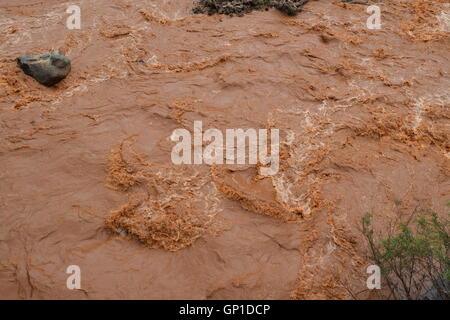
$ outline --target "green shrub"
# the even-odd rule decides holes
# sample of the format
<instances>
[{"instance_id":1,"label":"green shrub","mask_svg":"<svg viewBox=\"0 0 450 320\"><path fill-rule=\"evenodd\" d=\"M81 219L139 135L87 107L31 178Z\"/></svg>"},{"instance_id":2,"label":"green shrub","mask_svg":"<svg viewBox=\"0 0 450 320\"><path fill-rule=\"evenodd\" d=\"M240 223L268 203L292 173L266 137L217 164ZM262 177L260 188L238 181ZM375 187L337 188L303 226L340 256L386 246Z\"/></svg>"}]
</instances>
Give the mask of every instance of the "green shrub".
<instances>
[{"instance_id":1,"label":"green shrub","mask_svg":"<svg viewBox=\"0 0 450 320\"><path fill-rule=\"evenodd\" d=\"M372 225L372 216L368 212L363 218L363 232L370 246L371 258L381 269L382 275L390 291L390 297L397 299L439 299L448 300L450 296L450 269L449 248L450 244L449 227L449 219L440 219L436 212L428 211L411 223L399 223L396 233L378 241L374 240L374 233Z\"/></svg>"}]
</instances>

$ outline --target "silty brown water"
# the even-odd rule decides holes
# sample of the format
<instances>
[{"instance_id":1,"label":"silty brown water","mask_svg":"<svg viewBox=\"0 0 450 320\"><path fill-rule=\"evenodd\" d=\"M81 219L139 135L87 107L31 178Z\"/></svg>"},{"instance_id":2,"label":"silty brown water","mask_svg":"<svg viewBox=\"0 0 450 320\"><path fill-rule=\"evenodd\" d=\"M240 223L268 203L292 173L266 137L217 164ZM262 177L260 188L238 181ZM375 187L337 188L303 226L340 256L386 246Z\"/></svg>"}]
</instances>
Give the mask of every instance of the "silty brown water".
<instances>
[{"instance_id":1,"label":"silty brown water","mask_svg":"<svg viewBox=\"0 0 450 320\"><path fill-rule=\"evenodd\" d=\"M376 230L382 235L389 227L389 221L406 217L418 206L444 213L449 196L449 1L383 1L382 30L367 30L366 6L346 4L336 1L310 1L299 16L289 17L276 11L254 12L243 17L193 15L191 0L163 1L45 1L20 0L0 2L0 133L2 143L0 147L0 297L4 299L115 299L225 299L350 298L360 291L359 298L378 298L380 293L366 291L366 268L369 264L367 247L359 227L364 212L373 212ZM192 130L195 120L201 120L206 128L279 128L281 143L281 169L275 176L262 178L254 166L173 165L170 156L173 145L170 136L177 127ZM22 54L52 51L59 50L72 59L72 73L54 88L45 88L19 70L14 59ZM79 265L82 273L82 291L66 289L67 266ZM72 4L81 6L82 30L66 29L67 7Z\"/></svg>"}]
</instances>

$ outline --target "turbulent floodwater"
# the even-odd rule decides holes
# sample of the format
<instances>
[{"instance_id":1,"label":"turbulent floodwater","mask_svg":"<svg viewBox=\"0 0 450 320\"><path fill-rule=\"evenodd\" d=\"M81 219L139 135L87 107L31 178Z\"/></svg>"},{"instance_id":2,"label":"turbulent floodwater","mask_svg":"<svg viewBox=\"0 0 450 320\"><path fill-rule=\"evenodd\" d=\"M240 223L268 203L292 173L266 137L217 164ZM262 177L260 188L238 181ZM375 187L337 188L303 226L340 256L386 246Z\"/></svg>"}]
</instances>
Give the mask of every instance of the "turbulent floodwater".
<instances>
[{"instance_id":1,"label":"turbulent floodwater","mask_svg":"<svg viewBox=\"0 0 450 320\"><path fill-rule=\"evenodd\" d=\"M449 162L450 76L449 59L450 1L383 1L381 30L366 29L366 6L323 0L309 2L297 17L288 17L276 11L254 12L244 17L191 15L191 0L125 0L71 1L1 0L0 13L0 298L47 299L131 299L200 299L377 298L379 293L365 291L368 250L360 229L361 218L367 211L374 214L375 228L382 235L389 227L389 222L407 217L417 208L429 208L443 214L450 195ZM171 163L172 133L177 127L192 130L195 120L202 120L204 128L279 128L281 144L281 170L272 177L260 177L256 166L177 166ZM54 88L45 88L18 70L15 60L20 54L45 52L58 49L72 59L72 73ZM71 3L81 6L82 30L66 29L67 8ZM82 291L66 289L67 266L80 265Z\"/></svg>"}]
</instances>

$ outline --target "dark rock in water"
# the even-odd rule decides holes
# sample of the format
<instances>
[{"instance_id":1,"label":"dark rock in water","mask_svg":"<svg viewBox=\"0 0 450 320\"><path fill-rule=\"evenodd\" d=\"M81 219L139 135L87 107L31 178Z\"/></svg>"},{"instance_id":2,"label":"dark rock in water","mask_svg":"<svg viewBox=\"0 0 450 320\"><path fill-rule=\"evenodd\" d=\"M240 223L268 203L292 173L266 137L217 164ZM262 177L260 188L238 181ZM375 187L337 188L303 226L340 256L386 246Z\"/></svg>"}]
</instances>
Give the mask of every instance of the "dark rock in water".
<instances>
[{"instance_id":1,"label":"dark rock in water","mask_svg":"<svg viewBox=\"0 0 450 320\"><path fill-rule=\"evenodd\" d=\"M32 77L45 86L53 86L65 78L71 70L71 63L70 59L58 52L52 52L38 55L25 55L21 56L17 59L18 65L24 72L26 74Z\"/></svg>"},{"instance_id":2,"label":"dark rock in water","mask_svg":"<svg viewBox=\"0 0 450 320\"><path fill-rule=\"evenodd\" d=\"M275 6L277 9L285 13L290 16L295 16L299 11L299 10L296 6L296 5L290 2L281 2Z\"/></svg>"},{"instance_id":3,"label":"dark rock in water","mask_svg":"<svg viewBox=\"0 0 450 320\"><path fill-rule=\"evenodd\" d=\"M266 10L270 8L275 8L291 16L294 16L301 12L304 5L310 1L308 0L197 0L194 4L193 13L198 14L221 14L242 16L255 10Z\"/></svg>"}]
</instances>

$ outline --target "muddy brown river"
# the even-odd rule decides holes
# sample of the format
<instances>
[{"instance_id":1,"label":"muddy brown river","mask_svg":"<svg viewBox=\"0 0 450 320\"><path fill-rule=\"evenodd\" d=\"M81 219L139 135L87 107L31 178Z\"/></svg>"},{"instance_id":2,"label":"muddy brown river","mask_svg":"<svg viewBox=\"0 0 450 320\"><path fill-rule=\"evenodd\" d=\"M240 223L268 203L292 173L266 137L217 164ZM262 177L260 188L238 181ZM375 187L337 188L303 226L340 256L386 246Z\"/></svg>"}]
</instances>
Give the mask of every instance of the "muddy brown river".
<instances>
[{"instance_id":1,"label":"muddy brown river","mask_svg":"<svg viewBox=\"0 0 450 320\"><path fill-rule=\"evenodd\" d=\"M416 208L428 208L445 215L450 195L450 49L450 1L436 0L382 1L381 30L368 30L366 5L327 0L309 1L299 15L291 18L275 10L253 12L243 17L193 15L191 0L76 0L72 1L0 0L0 299L292 299L378 299L384 292L366 290L367 266L371 264L367 244L361 232L361 219L367 211L373 214L376 233L382 236L394 221L409 217ZM203 121L203 130L214 128L224 131L229 128L280 129L280 169L274 176L260 176L259 165L176 165L171 161L172 133L181 127L192 132L195 121ZM45 52L59 50L72 60L72 71L65 80L50 89L41 85L18 69L15 58L23 54ZM79 265L81 272L81 290L69 290L66 285L69 265ZM69 30L66 25L68 5L81 7L81 29Z\"/></svg>"}]
</instances>

